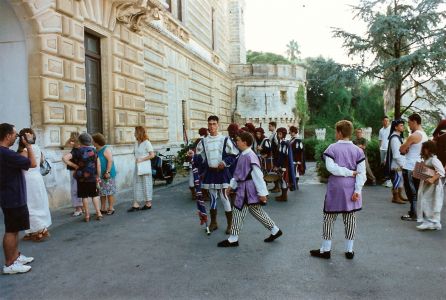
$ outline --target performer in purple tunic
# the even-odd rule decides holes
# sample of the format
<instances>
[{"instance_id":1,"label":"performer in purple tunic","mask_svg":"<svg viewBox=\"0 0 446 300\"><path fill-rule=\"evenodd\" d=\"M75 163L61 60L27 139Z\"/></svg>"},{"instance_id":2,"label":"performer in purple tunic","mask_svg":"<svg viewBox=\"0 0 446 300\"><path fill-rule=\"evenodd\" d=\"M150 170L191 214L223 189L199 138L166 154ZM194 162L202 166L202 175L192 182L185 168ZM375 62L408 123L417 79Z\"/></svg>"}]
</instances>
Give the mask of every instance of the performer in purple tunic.
<instances>
[{"instance_id":1,"label":"performer in purple tunic","mask_svg":"<svg viewBox=\"0 0 446 300\"><path fill-rule=\"evenodd\" d=\"M195 153L191 149L188 153L189 157L195 154L194 161L197 165L198 169L202 178L202 188L209 191L211 203L210 213L211 217L211 222L209 226L210 231L214 231L218 228L217 219L217 198L220 198L224 206L227 222L227 226L226 230L228 234L231 227L232 217L232 210L230 202L225 191L229 186L231 175L229 169L234 162L239 152L229 138L218 133L219 119L217 116L210 116L208 119L208 127L209 135L201 140L196 149Z\"/></svg>"},{"instance_id":2,"label":"performer in purple tunic","mask_svg":"<svg viewBox=\"0 0 446 300\"><path fill-rule=\"evenodd\" d=\"M237 146L242 152L239 157L235 171L230 183L230 189L236 189L236 198L234 204L233 220L229 238L218 243L218 247L235 247L239 245L238 241L238 237L248 210L261 224L271 231L271 235L263 241L270 243L282 235L282 231L278 228L270 217L265 212L262 207L266 202L268 193L266 185L263 179L263 174L260 167L260 163L258 158L251 148L253 142L253 138L251 134L247 132L243 132L238 135L237 140Z\"/></svg>"},{"instance_id":3,"label":"performer in purple tunic","mask_svg":"<svg viewBox=\"0 0 446 300\"><path fill-rule=\"evenodd\" d=\"M331 174L328 180L327 190L324 203L323 238L322 247L319 249L309 251L312 256L329 259L331 255L331 242L333 227L338 214L342 214L345 228L345 255L348 260L354 258L353 245L355 236L356 224L355 212L361 210L362 204L361 191L366 180L365 159L364 152L350 141L353 130L353 126L351 121L343 120L336 123L336 136L337 142L329 146L326 150L323 155L327 169Z\"/></svg>"}]
</instances>

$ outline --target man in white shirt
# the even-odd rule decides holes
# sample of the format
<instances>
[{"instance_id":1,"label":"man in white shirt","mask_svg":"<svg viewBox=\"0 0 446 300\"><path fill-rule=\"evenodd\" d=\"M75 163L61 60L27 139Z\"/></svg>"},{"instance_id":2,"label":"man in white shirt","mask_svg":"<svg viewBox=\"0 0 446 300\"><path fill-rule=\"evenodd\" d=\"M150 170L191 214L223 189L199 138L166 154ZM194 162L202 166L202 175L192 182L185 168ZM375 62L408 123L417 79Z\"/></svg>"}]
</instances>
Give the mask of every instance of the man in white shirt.
<instances>
[{"instance_id":1,"label":"man in white shirt","mask_svg":"<svg viewBox=\"0 0 446 300\"><path fill-rule=\"evenodd\" d=\"M382 121L383 126L379 131L380 152L380 154L381 164L384 165L386 160L386 156L388 147L389 136L391 128L389 125L390 125L389 118L385 115ZM384 178L386 179L383 185L387 187L392 187L392 184L390 179L388 178Z\"/></svg>"},{"instance_id":2,"label":"man in white shirt","mask_svg":"<svg viewBox=\"0 0 446 300\"><path fill-rule=\"evenodd\" d=\"M403 215L400 219L408 221L417 221L416 205L419 183L418 179L413 178L412 174L416 163L421 161L421 153L422 143L428 140L428 138L421 126L421 118L419 114L415 113L408 117L408 124L412 133L400 148L400 152L405 155L405 162L402 173L403 175L405 192L410 202L410 209L407 215Z\"/></svg>"}]
</instances>

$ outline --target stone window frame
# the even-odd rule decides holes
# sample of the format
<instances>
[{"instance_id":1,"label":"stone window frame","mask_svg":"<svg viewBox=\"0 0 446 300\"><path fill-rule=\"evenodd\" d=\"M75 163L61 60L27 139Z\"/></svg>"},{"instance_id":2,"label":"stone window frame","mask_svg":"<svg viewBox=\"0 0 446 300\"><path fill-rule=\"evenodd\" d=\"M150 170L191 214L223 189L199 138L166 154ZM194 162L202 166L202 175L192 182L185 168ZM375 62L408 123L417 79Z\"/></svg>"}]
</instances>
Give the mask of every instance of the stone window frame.
<instances>
[{"instance_id":1,"label":"stone window frame","mask_svg":"<svg viewBox=\"0 0 446 300\"><path fill-rule=\"evenodd\" d=\"M101 72L102 116L102 124L103 130L102 134L106 137L107 144L114 144L115 139L114 124L114 111L113 92L112 75L113 77L112 66L112 61L113 57L111 53L112 45L112 33L94 23L86 22L84 25L84 31L94 35L100 38L101 60Z\"/></svg>"},{"instance_id":2,"label":"stone window frame","mask_svg":"<svg viewBox=\"0 0 446 300\"><path fill-rule=\"evenodd\" d=\"M288 91L283 89L281 89L280 92L280 99L282 102L282 103L286 104L288 101Z\"/></svg>"}]
</instances>

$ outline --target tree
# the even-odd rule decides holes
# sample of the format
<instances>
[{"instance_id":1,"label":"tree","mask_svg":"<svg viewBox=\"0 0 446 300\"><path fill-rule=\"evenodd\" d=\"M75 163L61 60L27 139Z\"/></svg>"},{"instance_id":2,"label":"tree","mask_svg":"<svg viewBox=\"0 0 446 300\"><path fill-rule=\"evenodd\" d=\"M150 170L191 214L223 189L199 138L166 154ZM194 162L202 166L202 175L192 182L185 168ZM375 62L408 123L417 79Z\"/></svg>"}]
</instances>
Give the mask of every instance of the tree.
<instances>
[{"instance_id":1,"label":"tree","mask_svg":"<svg viewBox=\"0 0 446 300\"><path fill-rule=\"evenodd\" d=\"M361 0L360 5L352 7L358 17L367 23L367 33L362 36L337 28L333 30L334 36L344 39L343 45L348 51L349 55L360 55L363 64L356 67L361 71L363 76L382 80L387 91L391 91L394 99L395 118L398 118L407 111L415 108L415 103L419 100L424 100L432 106L440 102L445 91L445 86L441 80L446 70L446 31L445 27L446 15L444 8L444 0ZM414 93L409 104L403 108L401 101L404 96L408 96ZM373 62L365 66L364 61L371 54ZM437 88L433 89L428 86L434 82Z\"/></svg>"},{"instance_id":2,"label":"tree","mask_svg":"<svg viewBox=\"0 0 446 300\"><path fill-rule=\"evenodd\" d=\"M287 52L286 50L288 60L294 63L298 62L300 53L299 47L298 43L294 40L291 40L286 46L287 48Z\"/></svg>"},{"instance_id":3,"label":"tree","mask_svg":"<svg viewBox=\"0 0 446 300\"><path fill-rule=\"evenodd\" d=\"M326 59L322 57L315 58L307 58L305 61L305 65L307 69L307 98L312 119L324 115L323 111L327 109L327 104L329 100L329 96L333 94L346 94L342 92L338 90L350 90L355 87L358 83L357 75L355 70L341 65L330 59Z\"/></svg>"},{"instance_id":4,"label":"tree","mask_svg":"<svg viewBox=\"0 0 446 300\"><path fill-rule=\"evenodd\" d=\"M296 106L295 104L294 112L295 116L299 119L300 129L303 129L305 125L308 121L310 117L310 111L309 113L308 103L306 99L305 93L305 89L304 85L299 85L298 89L295 96Z\"/></svg>"},{"instance_id":5,"label":"tree","mask_svg":"<svg viewBox=\"0 0 446 300\"><path fill-rule=\"evenodd\" d=\"M260 52L248 50L247 53L247 63L250 64L290 64L291 62L283 56L278 54L267 52Z\"/></svg>"}]
</instances>

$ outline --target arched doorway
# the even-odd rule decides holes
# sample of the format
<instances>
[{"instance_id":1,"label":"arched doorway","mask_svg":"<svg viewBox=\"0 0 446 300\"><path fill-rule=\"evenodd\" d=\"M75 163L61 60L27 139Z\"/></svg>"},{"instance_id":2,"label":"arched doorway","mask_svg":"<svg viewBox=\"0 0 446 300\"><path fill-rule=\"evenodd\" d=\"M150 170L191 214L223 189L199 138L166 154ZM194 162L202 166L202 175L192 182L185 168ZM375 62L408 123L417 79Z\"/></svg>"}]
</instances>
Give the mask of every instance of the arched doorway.
<instances>
[{"instance_id":1,"label":"arched doorway","mask_svg":"<svg viewBox=\"0 0 446 300\"><path fill-rule=\"evenodd\" d=\"M28 63L25 36L19 21L9 3L5 0L0 0L0 123L8 122L15 125L18 131L24 127L28 127L31 125L30 112L30 106L28 92Z\"/></svg>"}]
</instances>

